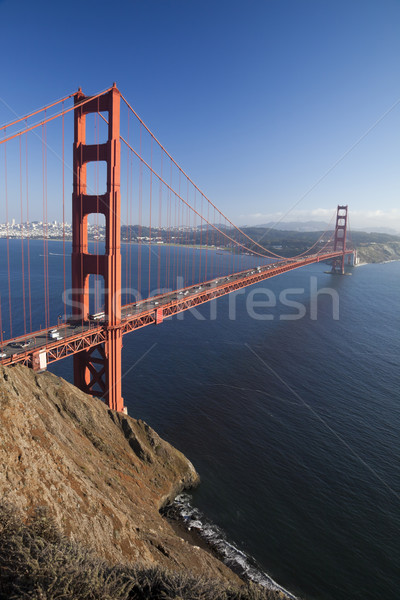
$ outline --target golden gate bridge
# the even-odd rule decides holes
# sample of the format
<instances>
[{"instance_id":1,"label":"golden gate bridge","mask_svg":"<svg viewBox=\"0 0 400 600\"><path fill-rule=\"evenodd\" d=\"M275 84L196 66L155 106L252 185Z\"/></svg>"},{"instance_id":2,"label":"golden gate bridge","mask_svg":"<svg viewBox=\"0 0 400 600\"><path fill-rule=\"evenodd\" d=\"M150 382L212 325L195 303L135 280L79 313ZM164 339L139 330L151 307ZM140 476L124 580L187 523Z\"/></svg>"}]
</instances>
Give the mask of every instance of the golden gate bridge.
<instances>
[{"instance_id":1,"label":"golden gate bridge","mask_svg":"<svg viewBox=\"0 0 400 600\"><path fill-rule=\"evenodd\" d=\"M5 216L5 252L0 301L1 365L23 364L41 371L52 363L73 355L74 383L85 392L102 399L112 409L123 411L121 360L123 336L145 326L162 323L164 319L235 291L303 266L327 260L332 261L332 272L344 274L345 259L355 252L346 246L348 223L348 206L337 206L334 229L323 233L311 247L295 256L285 257L267 249L222 213L182 169L138 115L115 85L93 96L87 96L80 90L1 127L2 137L0 142L2 178L1 203ZM62 267L57 268L57 281L63 296L63 315L55 322L51 289L54 284L49 263L49 213L62 204ZM38 195L42 206L42 221L35 225L35 236L39 230L42 241L42 274L39 303L35 303L32 268L32 224L29 219L32 200L38 203ZM19 263L14 257L9 221L10 211L17 209L20 214L19 236L21 240ZM69 259L65 220L72 186L72 251ZM103 221L105 232L104 245L99 235L89 241L88 230L90 221L97 234ZM66 145L73 144L72 167L68 167ZM121 255L121 224L124 228L125 253L123 266ZM73 141L71 137L72 123L68 127L68 119L73 119ZM249 257L255 257L257 264L249 262ZM20 291L14 289L18 278ZM96 283L92 292L91 279Z\"/></svg>"}]
</instances>

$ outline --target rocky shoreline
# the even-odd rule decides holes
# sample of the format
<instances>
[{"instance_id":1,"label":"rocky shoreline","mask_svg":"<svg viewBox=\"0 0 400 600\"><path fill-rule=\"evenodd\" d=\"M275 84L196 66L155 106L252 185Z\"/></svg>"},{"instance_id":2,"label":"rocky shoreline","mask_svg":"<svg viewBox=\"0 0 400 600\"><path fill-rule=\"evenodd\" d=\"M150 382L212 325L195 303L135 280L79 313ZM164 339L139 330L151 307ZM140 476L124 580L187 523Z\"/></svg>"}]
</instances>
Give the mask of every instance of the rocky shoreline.
<instances>
[{"instance_id":1,"label":"rocky shoreline","mask_svg":"<svg viewBox=\"0 0 400 600\"><path fill-rule=\"evenodd\" d=\"M187 541L204 549L220 560L242 579L260 585L269 590L278 593L284 600L297 600L297 597L281 586L269 575L261 570L252 557L247 555L226 538L225 534L217 525L212 522L196 508L192 504L191 496L184 492L179 495L162 509L161 513L171 524L179 535L183 535Z\"/></svg>"}]
</instances>

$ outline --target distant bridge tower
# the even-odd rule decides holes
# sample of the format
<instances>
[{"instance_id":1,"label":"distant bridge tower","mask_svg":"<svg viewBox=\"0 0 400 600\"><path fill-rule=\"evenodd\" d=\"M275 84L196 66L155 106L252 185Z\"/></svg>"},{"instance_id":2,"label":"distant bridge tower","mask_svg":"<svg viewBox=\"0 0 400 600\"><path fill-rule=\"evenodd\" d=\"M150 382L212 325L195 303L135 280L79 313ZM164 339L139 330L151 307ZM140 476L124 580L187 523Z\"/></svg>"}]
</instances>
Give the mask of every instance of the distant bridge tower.
<instances>
[{"instance_id":1,"label":"distant bridge tower","mask_svg":"<svg viewBox=\"0 0 400 600\"><path fill-rule=\"evenodd\" d=\"M348 206L342 206L338 205L337 210L334 244L334 252L342 252L342 256L334 259L332 265L332 273L339 273L344 274L344 270L346 246L346 242L348 218Z\"/></svg>"},{"instance_id":2,"label":"distant bridge tower","mask_svg":"<svg viewBox=\"0 0 400 600\"><path fill-rule=\"evenodd\" d=\"M105 342L74 355L74 384L85 392L103 399L111 409L124 411L123 400L121 394L121 354L122 348L121 307L120 198L120 93L114 84L113 88L101 96L81 105L87 98L80 90L75 97L74 124L72 220L73 236L72 263L73 313L78 319L87 320L89 312L89 274L98 274L104 278L105 300ZM101 213L105 216L106 237L105 254L96 255L88 253L88 215ZM108 139L104 144L86 145L86 114L108 112ZM106 192L99 196L87 194L87 163L105 161L107 165L107 183Z\"/></svg>"}]
</instances>

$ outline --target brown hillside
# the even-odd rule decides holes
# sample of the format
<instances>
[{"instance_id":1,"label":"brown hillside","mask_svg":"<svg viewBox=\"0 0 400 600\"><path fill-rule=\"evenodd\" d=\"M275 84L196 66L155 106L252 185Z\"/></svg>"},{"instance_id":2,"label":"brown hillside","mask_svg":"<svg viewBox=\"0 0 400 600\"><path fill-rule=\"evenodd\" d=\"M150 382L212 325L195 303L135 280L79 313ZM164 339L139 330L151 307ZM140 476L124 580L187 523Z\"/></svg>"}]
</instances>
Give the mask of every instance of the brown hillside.
<instances>
[{"instance_id":1,"label":"brown hillside","mask_svg":"<svg viewBox=\"0 0 400 600\"><path fill-rule=\"evenodd\" d=\"M209 553L181 539L159 513L159 508L182 489L197 484L198 476L192 464L177 450L163 440L145 423L112 411L99 401L94 400L63 380L47 372L40 374L21 366L6 368L0 366L0 488L1 496L24 511L33 512L38 505L47 507L60 529L72 539L93 550L97 555L115 563L121 561L139 561L147 565L156 564L174 570L189 571L193 574L239 581L232 572Z\"/></svg>"}]
</instances>

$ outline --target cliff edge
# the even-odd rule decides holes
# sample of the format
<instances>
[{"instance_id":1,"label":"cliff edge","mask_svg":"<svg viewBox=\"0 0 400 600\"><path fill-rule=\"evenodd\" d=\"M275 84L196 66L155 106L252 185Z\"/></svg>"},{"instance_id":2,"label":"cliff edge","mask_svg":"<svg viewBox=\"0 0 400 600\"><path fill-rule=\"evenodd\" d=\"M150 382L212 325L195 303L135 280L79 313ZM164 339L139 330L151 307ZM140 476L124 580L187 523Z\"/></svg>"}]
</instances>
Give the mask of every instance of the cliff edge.
<instances>
[{"instance_id":1,"label":"cliff edge","mask_svg":"<svg viewBox=\"0 0 400 600\"><path fill-rule=\"evenodd\" d=\"M0 491L2 499L14 505L27 515L31 514L39 507L46 507L63 534L114 564L118 562L138 562L149 566L156 565L175 571L188 571L194 574L236 583L239 579L214 556L180 538L160 514L159 509L183 489L198 484L199 478L193 466L185 456L157 435L146 423L110 410L102 403L89 397L67 382L47 372L38 374L22 366L6 368L0 366Z\"/></svg>"}]
</instances>

